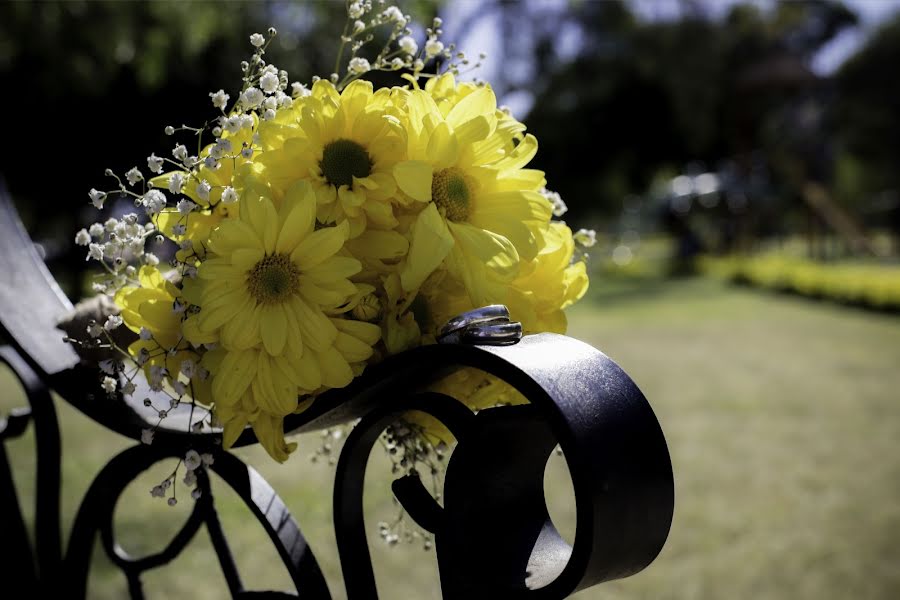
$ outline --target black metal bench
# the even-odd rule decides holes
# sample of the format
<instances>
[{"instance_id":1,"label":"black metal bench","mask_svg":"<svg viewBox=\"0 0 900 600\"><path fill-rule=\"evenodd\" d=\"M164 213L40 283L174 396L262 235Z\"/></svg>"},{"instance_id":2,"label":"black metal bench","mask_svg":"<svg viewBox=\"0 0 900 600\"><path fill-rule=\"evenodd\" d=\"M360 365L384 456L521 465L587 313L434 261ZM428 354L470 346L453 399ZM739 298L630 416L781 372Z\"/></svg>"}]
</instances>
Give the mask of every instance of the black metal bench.
<instances>
[{"instance_id":1,"label":"black metal bench","mask_svg":"<svg viewBox=\"0 0 900 600\"><path fill-rule=\"evenodd\" d=\"M421 347L393 357L368 370L345 389L326 392L305 412L287 418L285 431L305 432L361 419L347 439L338 461L334 494L334 523L348 598L355 600L378 598L362 514L363 483L368 453L382 431L399 415L413 408L433 415L449 428L459 442L447 465L442 507L413 475L394 481L392 491L416 523L433 533L444 598L493 599L561 599L578 590L640 571L657 556L667 537L673 515L673 475L664 436L647 401L629 377L604 354L577 340L554 334L538 334L510 346L450 344ZM253 469L217 444L217 433L189 433L178 413L167 418L151 446L140 444L141 429L156 423L141 403L110 397L100 389L95 366L83 364L56 325L73 308L42 262L4 189L0 187L0 343L0 356L22 383L30 405L0 419L0 442L20 435L32 424L35 432L37 458L34 549L23 519L4 444L0 443L0 552L5 569L4 597L85 597L91 552L98 535L108 556L126 576L132 598L143 598L141 575L176 558L200 528L206 526L232 596L331 599L325 579L293 516L269 484ZM112 525L115 505L129 482L158 461L184 455L189 446L215 455L211 470L229 484L250 509L272 541L298 590L297 594L245 591L217 513L208 475L198 468L198 485L202 492L184 526L161 553L136 559L116 545ZM50 390L101 425L138 442L111 459L94 480L80 506L63 550L60 521L60 434ZM475 413L452 397L422 390L433 380L463 366L477 367L513 385L531 404L490 409ZM575 494L577 526L572 547L561 538L548 515L543 486L544 466L558 443L567 458ZM248 428L235 446L257 442ZM491 530L491 544L480 543L481 532Z\"/></svg>"}]
</instances>

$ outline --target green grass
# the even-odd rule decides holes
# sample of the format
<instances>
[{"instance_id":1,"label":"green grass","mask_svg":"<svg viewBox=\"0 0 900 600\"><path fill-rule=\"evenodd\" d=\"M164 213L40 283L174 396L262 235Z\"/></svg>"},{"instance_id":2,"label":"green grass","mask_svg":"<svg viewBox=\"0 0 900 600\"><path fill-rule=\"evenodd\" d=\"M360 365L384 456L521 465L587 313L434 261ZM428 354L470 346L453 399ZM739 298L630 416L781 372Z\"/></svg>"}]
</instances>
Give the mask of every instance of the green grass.
<instances>
[{"instance_id":1,"label":"green grass","mask_svg":"<svg viewBox=\"0 0 900 600\"><path fill-rule=\"evenodd\" d=\"M576 599L832 599L891 599L900 597L900 318L730 287L706 279L689 279L664 283L656 279L607 280L597 277L589 298L570 312L570 334L603 349L632 376L650 400L666 433L676 475L676 509L672 533L660 557L644 573L578 593ZM307 460L320 441L313 435L300 438L300 451L284 466L273 465L257 448L239 453L259 468L289 505L315 549L336 598L344 598L331 525L331 468ZM104 432L74 410L59 405L64 428L64 513L66 526L93 474L125 440ZM186 513L187 500L172 510L149 497L148 488L165 474L161 467L131 487L116 517L117 532L125 548L146 551L162 547ZM375 552L381 596L389 600L440 598L434 555L409 546ZM240 506L219 494L220 509L246 579L258 588L284 588L288 583L274 553ZM179 563L146 579L149 597L220 598L225 590L202 533ZM383 458L374 456L368 477L369 526L393 516ZM112 569L99 548L95 548L90 597L122 598L125 581ZM562 461L555 460L548 473L553 515L569 531L573 518ZM26 501L32 493L30 438L14 442L10 449ZM4 392L1 407L21 403L21 397Z\"/></svg>"}]
</instances>

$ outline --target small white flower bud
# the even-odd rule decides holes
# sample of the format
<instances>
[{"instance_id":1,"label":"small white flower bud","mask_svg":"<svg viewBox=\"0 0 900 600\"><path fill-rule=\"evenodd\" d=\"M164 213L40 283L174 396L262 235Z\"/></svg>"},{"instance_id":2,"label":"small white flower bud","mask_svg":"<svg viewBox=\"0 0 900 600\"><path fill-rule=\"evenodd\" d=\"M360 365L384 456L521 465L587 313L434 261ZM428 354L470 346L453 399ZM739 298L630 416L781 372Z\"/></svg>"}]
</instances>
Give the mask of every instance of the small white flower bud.
<instances>
[{"instance_id":1,"label":"small white flower bud","mask_svg":"<svg viewBox=\"0 0 900 600\"><path fill-rule=\"evenodd\" d=\"M255 33L250 36L250 42L253 46L258 48L262 47L265 43L265 39L263 35L259 33Z\"/></svg>"},{"instance_id":2,"label":"small white flower bud","mask_svg":"<svg viewBox=\"0 0 900 600\"><path fill-rule=\"evenodd\" d=\"M96 243L91 243L89 246L89 252L86 261L91 259L99 261L103 259L103 246Z\"/></svg>"},{"instance_id":3,"label":"small white flower bud","mask_svg":"<svg viewBox=\"0 0 900 600\"><path fill-rule=\"evenodd\" d=\"M191 449L186 452L184 459L184 464L187 469L192 471L198 468L203 464L200 454L195 450Z\"/></svg>"},{"instance_id":4,"label":"small white flower bud","mask_svg":"<svg viewBox=\"0 0 900 600\"><path fill-rule=\"evenodd\" d=\"M184 161L187 156L187 149L185 145L181 144L177 144L174 148L172 153L175 158L180 161Z\"/></svg>"},{"instance_id":5,"label":"small white flower bud","mask_svg":"<svg viewBox=\"0 0 900 600\"><path fill-rule=\"evenodd\" d=\"M178 202L176 207L178 211L181 215L186 215L193 211L196 206L196 204L191 201L186 199L183 199ZM198 186L198 196L199 194L200 186ZM208 199L208 188L206 192Z\"/></svg>"},{"instance_id":6,"label":"small white flower bud","mask_svg":"<svg viewBox=\"0 0 900 600\"><path fill-rule=\"evenodd\" d=\"M279 80L277 75L269 72L262 75L259 82L261 89L266 93L270 94L275 92L278 88L279 84Z\"/></svg>"},{"instance_id":7,"label":"small white flower bud","mask_svg":"<svg viewBox=\"0 0 900 600\"><path fill-rule=\"evenodd\" d=\"M444 44L440 41L434 36L430 36L425 45L425 53L427 58L433 58L442 52L444 48Z\"/></svg>"},{"instance_id":8,"label":"small white flower bud","mask_svg":"<svg viewBox=\"0 0 900 600\"><path fill-rule=\"evenodd\" d=\"M86 229L82 229L75 235L75 244L82 246L88 246L91 242L91 237Z\"/></svg>"},{"instance_id":9,"label":"small white flower bud","mask_svg":"<svg viewBox=\"0 0 900 600\"><path fill-rule=\"evenodd\" d=\"M110 315L107 319L103 326L107 331L111 331L117 328L122 325L123 321L122 317L118 315Z\"/></svg>"},{"instance_id":10,"label":"small white flower bud","mask_svg":"<svg viewBox=\"0 0 900 600\"><path fill-rule=\"evenodd\" d=\"M183 479L183 483L188 486L193 486L197 484L197 479L195 471L188 469L185 474Z\"/></svg>"},{"instance_id":11,"label":"small white flower bud","mask_svg":"<svg viewBox=\"0 0 900 600\"><path fill-rule=\"evenodd\" d=\"M223 89L220 89L219 91L209 94L210 97L214 106L215 107L224 110L227 106L228 101L230 98L229 94L225 93Z\"/></svg>"},{"instance_id":12,"label":"small white flower bud","mask_svg":"<svg viewBox=\"0 0 900 600\"><path fill-rule=\"evenodd\" d=\"M416 41L413 37L409 36L404 36L398 40L398 45L401 50L405 53L409 55L415 55L418 51L418 46Z\"/></svg>"},{"instance_id":13,"label":"small white flower bud","mask_svg":"<svg viewBox=\"0 0 900 600\"><path fill-rule=\"evenodd\" d=\"M354 57L350 62L348 68L351 73L358 75L365 73L371 70L370 62L367 59L359 57Z\"/></svg>"},{"instance_id":14,"label":"small white flower bud","mask_svg":"<svg viewBox=\"0 0 900 600\"><path fill-rule=\"evenodd\" d=\"M151 154L147 159L148 167L151 172L158 174L162 172L163 165L164 163L163 159L159 158L155 154Z\"/></svg>"},{"instance_id":15,"label":"small white flower bud","mask_svg":"<svg viewBox=\"0 0 900 600\"><path fill-rule=\"evenodd\" d=\"M184 184L184 175L179 172L175 172L170 175L168 182L168 188L170 192L174 194L178 194L182 192Z\"/></svg>"},{"instance_id":16,"label":"small white flower bud","mask_svg":"<svg viewBox=\"0 0 900 600\"><path fill-rule=\"evenodd\" d=\"M115 392L117 385L116 380L108 376L103 379L102 383L102 387L107 393L111 394Z\"/></svg>"},{"instance_id":17,"label":"small white flower bud","mask_svg":"<svg viewBox=\"0 0 900 600\"><path fill-rule=\"evenodd\" d=\"M260 105L264 99L264 93L255 87L250 87L241 94L241 101L245 108L253 108Z\"/></svg>"},{"instance_id":18,"label":"small white flower bud","mask_svg":"<svg viewBox=\"0 0 900 600\"><path fill-rule=\"evenodd\" d=\"M102 208L107 195L106 193L92 188L89 193L90 200L94 207L101 211Z\"/></svg>"},{"instance_id":19,"label":"small white flower bud","mask_svg":"<svg viewBox=\"0 0 900 600\"><path fill-rule=\"evenodd\" d=\"M573 236L575 242L580 245L586 248L593 247L596 243L596 233L594 230L584 229L579 229Z\"/></svg>"},{"instance_id":20,"label":"small white flower bud","mask_svg":"<svg viewBox=\"0 0 900 600\"><path fill-rule=\"evenodd\" d=\"M348 13L349 17L353 19L357 19L365 13L365 9L362 3L358 1L354 1L348 5Z\"/></svg>"},{"instance_id":21,"label":"small white flower bud","mask_svg":"<svg viewBox=\"0 0 900 600\"><path fill-rule=\"evenodd\" d=\"M233 187L227 185L223 190L221 197L221 202L225 204L230 204L236 202L238 198L237 194Z\"/></svg>"}]
</instances>

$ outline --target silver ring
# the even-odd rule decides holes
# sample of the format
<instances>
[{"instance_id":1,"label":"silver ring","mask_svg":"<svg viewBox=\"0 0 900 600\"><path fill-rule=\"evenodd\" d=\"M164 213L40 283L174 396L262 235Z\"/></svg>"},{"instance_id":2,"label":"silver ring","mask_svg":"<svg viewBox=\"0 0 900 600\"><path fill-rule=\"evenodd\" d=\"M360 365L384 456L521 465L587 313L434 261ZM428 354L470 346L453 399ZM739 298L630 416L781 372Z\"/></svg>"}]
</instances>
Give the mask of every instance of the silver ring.
<instances>
[{"instance_id":1,"label":"silver ring","mask_svg":"<svg viewBox=\"0 0 900 600\"><path fill-rule=\"evenodd\" d=\"M508 323L486 324L466 329L462 336L464 342L477 344L500 345L507 345L516 343L522 338L523 332L521 323L517 322L506 322Z\"/></svg>"},{"instance_id":2,"label":"silver ring","mask_svg":"<svg viewBox=\"0 0 900 600\"><path fill-rule=\"evenodd\" d=\"M443 328L437 338L438 343L447 344L456 344L463 343L487 345L508 345L516 343L523 337L522 323L510 321L508 309L503 305L491 305L463 313L449 320Z\"/></svg>"},{"instance_id":3,"label":"silver ring","mask_svg":"<svg viewBox=\"0 0 900 600\"><path fill-rule=\"evenodd\" d=\"M479 323L497 320L508 322L510 318L509 312L506 306L498 304L479 308L468 311L450 319L442 328L439 337L442 337L456 331L464 329L474 324Z\"/></svg>"}]
</instances>

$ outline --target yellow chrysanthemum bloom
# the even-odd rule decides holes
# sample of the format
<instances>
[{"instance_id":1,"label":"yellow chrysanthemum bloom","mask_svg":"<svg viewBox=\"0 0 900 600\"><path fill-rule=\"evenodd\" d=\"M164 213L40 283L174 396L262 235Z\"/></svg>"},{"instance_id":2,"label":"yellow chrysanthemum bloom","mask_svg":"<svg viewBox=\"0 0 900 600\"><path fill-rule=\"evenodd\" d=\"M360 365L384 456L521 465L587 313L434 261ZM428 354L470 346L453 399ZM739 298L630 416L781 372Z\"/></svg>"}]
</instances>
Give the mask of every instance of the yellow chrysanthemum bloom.
<instances>
[{"instance_id":1,"label":"yellow chrysanthemum bloom","mask_svg":"<svg viewBox=\"0 0 900 600\"><path fill-rule=\"evenodd\" d=\"M506 302L514 319L522 322L524 330L529 333L547 332L566 333L567 321L564 310L582 298L587 291L588 281L585 262L581 260L572 262L575 246L571 230L563 222L551 222L546 234L547 244L535 260L526 267L510 287Z\"/></svg>"},{"instance_id":2,"label":"yellow chrysanthemum bloom","mask_svg":"<svg viewBox=\"0 0 900 600\"><path fill-rule=\"evenodd\" d=\"M317 218L322 224L349 222L351 239L359 236L370 226L384 230L393 229L397 224L392 205L396 190L393 172L394 164L404 158L405 138L389 88L374 92L371 82L359 80L352 83L339 93L330 82L321 79L313 87L311 95L295 103L290 112L295 115L292 123L283 117L276 126L260 128L259 143L266 150L259 155L257 176L267 180L276 200L300 178L312 182L318 204Z\"/></svg>"},{"instance_id":3,"label":"yellow chrysanthemum bloom","mask_svg":"<svg viewBox=\"0 0 900 600\"><path fill-rule=\"evenodd\" d=\"M573 261L575 246L571 231L563 222L551 222L545 234L546 245L533 261L522 261L520 273L510 284L503 286L491 286L487 304L505 304L509 309L511 318L522 323L525 333L551 332L566 333L567 323L564 309L578 301L587 292L588 280L584 261ZM422 304L426 310L419 309L416 316L423 331L435 336L444 323L454 316L476 308L462 285L451 277L443 277L423 286L416 302Z\"/></svg>"},{"instance_id":4,"label":"yellow chrysanthemum bloom","mask_svg":"<svg viewBox=\"0 0 900 600\"><path fill-rule=\"evenodd\" d=\"M182 301L180 290L155 267L145 266L139 270L139 286L127 286L120 289L115 298L115 303L121 310L120 315L128 328L139 334L142 328L149 332L150 339L138 339L129 345L128 351L131 356L141 361L145 372L149 375L151 367L163 367L173 380L178 379L184 360L197 361L200 356L182 336L182 314L175 311L176 300ZM195 399L203 403L209 403L208 384L194 376L193 382Z\"/></svg>"},{"instance_id":5,"label":"yellow chrysanthemum bloom","mask_svg":"<svg viewBox=\"0 0 900 600\"><path fill-rule=\"evenodd\" d=\"M185 323L186 332L201 340L213 335L227 350L245 350L260 345L272 356L286 355L299 361L306 347L318 352L326 352L335 342L337 330L324 312L338 308L358 291L348 278L360 270L360 261L339 254L347 238L349 228L347 223L315 230L315 197L309 182L300 181L290 188L277 209L271 199L258 187L246 190L237 215L222 221L210 236L208 257L199 267L198 276L202 283L197 304L201 311ZM312 390L319 386L311 384L305 388Z\"/></svg>"},{"instance_id":6,"label":"yellow chrysanthemum bloom","mask_svg":"<svg viewBox=\"0 0 900 600\"><path fill-rule=\"evenodd\" d=\"M291 447L284 442L281 421L288 414L306 406L297 399L325 388L345 387L362 368L381 334L377 325L347 319L340 316L359 289L347 278L360 271L360 261L340 254L349 232L347 222L316 230L316 200L311 184L300 180L287 191L277 209L260 184L246 188L237 214L222 221L209 237L207 257L198 268L198 280L187 285L186 297L201 310L183 323L184 336L194 344L218 342L221 346L203 359L211 373L216 415L226 428L226 447L249 422L272 457L283 461Z\"/></svg>"},{"instance_id":7,"label":"yellow chrysanthemum bloom","mask_svg":"<svg viewBox=\"0 0 900 600\"><path fill-rule=\"evenodd\" d=\"M523 168L538 150L535 137L527 135L516 143L514 129L497 127L500 121L493 92L486 86L471 90L456 102L444 101L439 105L427 91L415 89L407 96L408 160L396 164L394 172L399 188L413 199L427 203L411 227L409 255L400 273L403 290L413 293L434 270L443 264L462 282L474 305L483 305L495 294L494 287L508 284L518 275L519 259L532 260L544 245L542 232L551 216L551 207L538 192L545 182L542 172ZM452 75L442 76L442 86L453 85Z\"/></svg>"}]
</instances>

